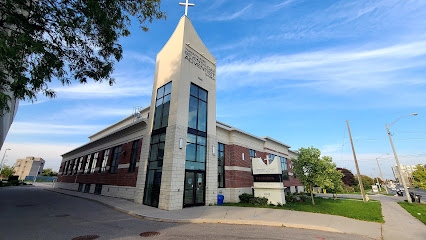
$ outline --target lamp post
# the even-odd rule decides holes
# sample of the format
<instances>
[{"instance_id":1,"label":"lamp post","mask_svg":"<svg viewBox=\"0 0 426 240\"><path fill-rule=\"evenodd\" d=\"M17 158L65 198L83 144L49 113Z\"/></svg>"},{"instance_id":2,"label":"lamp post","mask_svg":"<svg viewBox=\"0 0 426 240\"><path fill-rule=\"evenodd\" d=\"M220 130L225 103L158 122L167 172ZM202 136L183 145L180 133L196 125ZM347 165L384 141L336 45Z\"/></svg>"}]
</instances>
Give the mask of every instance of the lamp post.
<instances>
[{"instance_id":1,"label":"lamp post","mask_svg":"<svg viewBox=\"0 0 426 240\"><path fill-rule=\"evenodd\" d=\"M6 148L1 162L0 175L2 171L3 169L4 161L6 154L7 151L10 150L12 150L8 148L7 150Z\"/></svg>"},{"instance_id":2,"label":"lamp post","mask_svg":"<svg viewBox=\"0 0 426 240\"><path fill-rule=\"evenodd\" d=\"M401 180L404 187L405 192L407 199L409 203L412 203L411 198L408 191L405 180L403 176L399 161L395 150L389 129L389 127L402 118L408 116L413 115L411 116L416 116L419 114L417 113L411 113L413 114L409 114L402 116L393 122L389 125L386 124L386 127L387 131L390 141L395 158L400 176L400 180Z\"/></svg>"},{"instance_id":3,"label":"lamp post","mask_svg":"<svg viewBox=\"0 0 426 240\"><path fill-rule=\"evenodd\" d=\"M385 154L383 154L377 158L376 159L378 166L381 178L384 183L385 181L382 174L380 166L378 160L379 158L385 155L390 155L387 153ZM388 193L387 185L385 182L385 187L384 185L387 195Z\"/></svg>"}]
</instances>

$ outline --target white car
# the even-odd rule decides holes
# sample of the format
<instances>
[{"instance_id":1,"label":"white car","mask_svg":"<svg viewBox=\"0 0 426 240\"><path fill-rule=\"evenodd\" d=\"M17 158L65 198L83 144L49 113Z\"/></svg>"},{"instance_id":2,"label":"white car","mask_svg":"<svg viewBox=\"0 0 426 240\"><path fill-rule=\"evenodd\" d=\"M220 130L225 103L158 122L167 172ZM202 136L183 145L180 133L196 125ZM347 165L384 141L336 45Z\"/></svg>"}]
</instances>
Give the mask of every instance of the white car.
<instances>
[{"instance_id":1,"label":"white car","mask_svg":"<svg viewBox=\"0 0 426 240\"><path fill-rule=\"evenodd\" d=\"M392 188L392 191L396 191L396 188Z\"/></svg>"}]
</instances>

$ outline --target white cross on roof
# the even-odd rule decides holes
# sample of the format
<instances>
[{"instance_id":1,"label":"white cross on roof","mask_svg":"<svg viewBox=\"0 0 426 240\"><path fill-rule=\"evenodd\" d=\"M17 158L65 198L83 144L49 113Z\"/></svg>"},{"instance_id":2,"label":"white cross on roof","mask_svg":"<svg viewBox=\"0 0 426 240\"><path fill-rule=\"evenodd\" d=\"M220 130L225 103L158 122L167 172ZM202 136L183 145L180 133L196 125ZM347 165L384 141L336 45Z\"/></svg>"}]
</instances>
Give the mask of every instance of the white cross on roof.
<instances>
[{"instance_id":1,"label":"white cross on roof","mask_svg":"<svg viewBox=\"0 0 426 240\"><path fill-rule=\"evenodd\" d=\"M186 0L186 3L179 3L179 5L184 6L185 6L185 16L187 16L188 6L194 6L194 4L192 3L188 3L188 0Z\"/></svg>"}]
</instances>

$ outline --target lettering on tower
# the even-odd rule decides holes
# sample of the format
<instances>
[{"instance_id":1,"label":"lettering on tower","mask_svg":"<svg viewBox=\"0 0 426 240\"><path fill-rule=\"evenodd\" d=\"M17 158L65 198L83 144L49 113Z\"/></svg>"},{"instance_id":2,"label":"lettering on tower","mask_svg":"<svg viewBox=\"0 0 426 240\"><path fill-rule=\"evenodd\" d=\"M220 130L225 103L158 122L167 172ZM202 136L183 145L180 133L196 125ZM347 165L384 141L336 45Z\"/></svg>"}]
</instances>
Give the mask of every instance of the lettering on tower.
<instances>
[{"instance_id":1,"label":"lettering on tower","mask_svg":"<svg viewBox=\"0 0 426 240\"><path fill-rule=\"evenodd\" d=\"M186 47L185 50L185 58L188 62L192 64L204 72L206 76L215 81L215 72L214 67L212 67L208 66L209 61L204 59L204 57Z\"/></svg>"}]
</instances>

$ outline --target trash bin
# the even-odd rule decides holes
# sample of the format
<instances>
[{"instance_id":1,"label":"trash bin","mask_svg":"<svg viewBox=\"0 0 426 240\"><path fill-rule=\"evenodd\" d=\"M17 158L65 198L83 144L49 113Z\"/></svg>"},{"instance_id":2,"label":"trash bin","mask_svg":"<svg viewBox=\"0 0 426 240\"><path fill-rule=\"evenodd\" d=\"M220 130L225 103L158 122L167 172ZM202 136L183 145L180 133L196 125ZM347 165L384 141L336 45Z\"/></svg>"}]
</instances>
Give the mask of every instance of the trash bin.
<instances>
[{"instance_id":1,"label":"trash bin","mask_svg":"<svg viewBox=\"0 0 426 240\"><path fill-rule=\"evenodd\" d=\"M421 197L421 195L417 195L416 193L415 198L416 201L414 202L419 203L420 203Z\"/></svg>"},{"instance_id":2,"label":"trash bin","mask_svg":"<svg viewBox=\"0 0 426 240\"><path fill-rule=\"evenodd\" d=\"M217 204L219 205L223 205L224 197L224 195L217 195Z\"/></svg>"}]
</instances>

